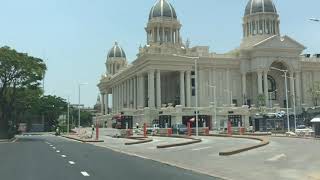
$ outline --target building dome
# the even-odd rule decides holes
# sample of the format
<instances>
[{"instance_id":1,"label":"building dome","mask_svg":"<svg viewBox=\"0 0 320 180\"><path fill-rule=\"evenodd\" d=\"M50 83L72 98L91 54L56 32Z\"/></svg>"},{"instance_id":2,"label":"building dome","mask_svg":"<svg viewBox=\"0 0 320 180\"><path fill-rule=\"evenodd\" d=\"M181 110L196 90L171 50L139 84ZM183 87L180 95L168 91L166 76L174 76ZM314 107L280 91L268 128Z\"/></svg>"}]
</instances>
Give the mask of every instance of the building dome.
<instances>
[{"instance_id":1,"label":"building dome","mask_svg":"<svg viewBox=\"0 0 320 180\"><path fill-rule=\"evenodd\" d=\"M175 19L177 19L177 16L175 10L171 4L166 0L158 0L155 4L151 9L149 17L149 20L153 18L160 17L165 17Z\"/></svg>"},{"instance_id":2,"label":"building dome","mask_svg":"<svg viewBox=\"0 0 320 180\"><path fill-rule=\"evenodd\" d=\"M272 0L249 0L249 1L246 7L245 12L245 16L254 14L259 13L277 13L276 7L275 6Z\"/></svg>"},{"instance_id":3,"label":"building dome","mask_svg":"<svg viewBox=\"0 0 320 180\"><path fill-rule=\"evenodd\" d=\"M114 46L111 48L108 54L108 58L126 58L126 55L123 49L119 46L117 42L115 42Z\"/></svg>"}]
</instances>

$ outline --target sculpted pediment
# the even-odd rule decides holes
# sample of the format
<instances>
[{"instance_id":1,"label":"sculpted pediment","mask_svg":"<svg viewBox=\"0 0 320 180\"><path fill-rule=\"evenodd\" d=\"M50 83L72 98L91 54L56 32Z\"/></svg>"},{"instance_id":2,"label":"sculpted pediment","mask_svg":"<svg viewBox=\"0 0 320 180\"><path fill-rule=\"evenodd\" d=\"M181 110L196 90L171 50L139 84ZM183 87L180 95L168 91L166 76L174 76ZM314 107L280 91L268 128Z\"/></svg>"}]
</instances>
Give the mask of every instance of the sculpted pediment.
<instances>
[{"instance_id":1,"label":"sculpted pediment","mask_svg":"<svg viewBox=\"0 0 320 180\"><path fill-rule=\"evenodd\" d=\"M256 49L282 49L293 50L302 51L307 48L301 44L288 36L282 36L284 37L277 36L273 36L271 37L266 39L252 46L254 47L251 48Z\"/></svg>"}]
</instances>

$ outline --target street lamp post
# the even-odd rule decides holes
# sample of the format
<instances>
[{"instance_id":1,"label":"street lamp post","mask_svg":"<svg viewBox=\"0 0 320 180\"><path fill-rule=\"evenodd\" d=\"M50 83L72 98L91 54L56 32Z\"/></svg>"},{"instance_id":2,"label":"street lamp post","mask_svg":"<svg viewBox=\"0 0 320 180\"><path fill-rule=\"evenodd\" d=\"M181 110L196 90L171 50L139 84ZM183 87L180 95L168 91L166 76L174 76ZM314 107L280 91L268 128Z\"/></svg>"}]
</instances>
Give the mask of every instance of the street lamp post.
<instances>
[{"instance_id":1,"label":"street lamp post","mask_svg":"<svg viewBox=\"0 0 320 180\"><path fill-rule=\"evenodd\" d=\"M69 134L69 129L70 129L69 125L70 121L70 99L68 95L68 100L67 113L67 134Z\"/></svg>"},{"instance_id":2,"label":"street lamp post","mask_svg":"<svg viewBox=\"0 0 320 180\"><path fill-rule=\"evenodd\" d=\"M81 124L80 123L80 104L81 90L81 86L89 84L87 83L79 83L78 86L78 127L79 129Z\"/></svg>"},{"instance_id":3,"label":"street lamp post","mask_svg":"<svg viewBox=\"0 0 320 180\"><path fill-rule=\"evenodd\" d=\"M295 131L297 126L296 117L296 103L295 96L296 98L295 93L295 84L293 84L292 88L293 86L293 93L292 91L293 95L292 94L293 103L294 117L294 121L295 129ZM296 79L292 77L291 77L286 77L294 80Z\"/></svg>"},{"instance_id":4,"label":"street lamp post","mask_svg":"<svg viewBox=\"0 0 320 180\"><path fill-rule=\"evenodd\" d=\"M273 67L270 68L270 69L279 71L284 73L285 79L285 86L286 102L287 118L287 129L289 133L290 131L290 126L289 117L289 113L288 98L288 91L287 76L288 70L284 70Z\"/></svg>"},{"instance_id":5,"label":"street lamp post","mask_svg":"<svg viewBox=\"0 0 320 180\"><path fill-rule=\"evenodd\" d=\"M196 103L195 101L196 106L195 104L196 108L195 106L196 114L195 112L196 116L195 120L196 122L196 136L199 136L199 129L198 125L199 127L198 118L198 71L197 73L198 69L198 59L200 59L200 57L195 57L185 56L174 54L173 55L173 56L185 58L192 59L194 60L194 64L195 68L194 67L195 73L195 99Z\"/></svg>"}]
</instances>

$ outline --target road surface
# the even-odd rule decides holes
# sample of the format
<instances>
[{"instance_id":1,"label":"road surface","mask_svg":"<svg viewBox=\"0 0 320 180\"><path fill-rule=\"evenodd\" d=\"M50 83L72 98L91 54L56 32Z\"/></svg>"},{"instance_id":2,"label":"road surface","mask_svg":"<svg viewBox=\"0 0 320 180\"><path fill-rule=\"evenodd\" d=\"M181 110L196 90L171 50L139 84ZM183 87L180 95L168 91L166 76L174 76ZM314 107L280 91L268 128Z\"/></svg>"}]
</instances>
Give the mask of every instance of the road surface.
<instances>
[{"instance_id":1,"label":"road surface","mask_svg":"<svg viewBox=\"0 0 320 180\"><path fill-rule=\"evenodd\" d=\"M99 147L88 144L80 143L53 136L20 136L16 142L12 143L0 143L0 179L7 180L80 180L84 179L97 180L103 180L107 179L118 180L140 180L144 179L161 180L214 180L219 179L208 176L177 168L149 160L142 159L137 157L130 156Z\"/></svg>"}]
</instances>

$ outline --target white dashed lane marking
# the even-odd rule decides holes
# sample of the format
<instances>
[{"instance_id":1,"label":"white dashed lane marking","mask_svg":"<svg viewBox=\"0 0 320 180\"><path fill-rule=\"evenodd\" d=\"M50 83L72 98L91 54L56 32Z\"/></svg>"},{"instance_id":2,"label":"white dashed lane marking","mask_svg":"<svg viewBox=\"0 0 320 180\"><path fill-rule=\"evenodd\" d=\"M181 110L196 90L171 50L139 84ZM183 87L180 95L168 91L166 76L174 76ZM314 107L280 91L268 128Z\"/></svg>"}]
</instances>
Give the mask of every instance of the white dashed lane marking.
<instances>
[{"instance_id":1,"label":"white dashed lane marking","mask_svg":"<svg viewBox=\"0 0 320 180\"><path fill-rule=\"evenodd\" d=\"M90 176L87 172L83 171L81 173L82 175L87 177Z\"/></svg>"},{"instance_id":2,"label":"white dashed lane marking","mask_svg":"<svg viewBox=\"0 0 320 180\"><path fill-rule=\"evenodd\" d=\"M61 155L61 157L66 158L66 155Z\"/></svg>"},{"instance_id":3,"label":"white dashed lane marking","mask_svg":"<svg viewBox=\"0 0 320 180\"><path fill-rule=\"evenodd\" d=\"M76 162L70 161L69 160L69 164L74 165L75 163Z\"/></svg>"},{"instance_id":4,"label":"white dashed lane marking","mask_svg":"<svg viewBox=\"0 0 320 180\"><path fill-rule=\"evenodd\" d=\"M197 148L191 150L193 151L197 151L206 149L210 149L212 147L203 147L201 148Z\"/></svg>"},{"instance_id":5,"label":"white dashed lane marking","mask_svg":"<svg viewBox=\"0 0 320 180\"><path fill-rule=\"evenodd\" d=\"M58 150L55 152L60 153L60 151Z\"/></svg>"}]
</instances>

